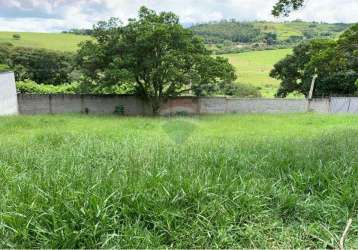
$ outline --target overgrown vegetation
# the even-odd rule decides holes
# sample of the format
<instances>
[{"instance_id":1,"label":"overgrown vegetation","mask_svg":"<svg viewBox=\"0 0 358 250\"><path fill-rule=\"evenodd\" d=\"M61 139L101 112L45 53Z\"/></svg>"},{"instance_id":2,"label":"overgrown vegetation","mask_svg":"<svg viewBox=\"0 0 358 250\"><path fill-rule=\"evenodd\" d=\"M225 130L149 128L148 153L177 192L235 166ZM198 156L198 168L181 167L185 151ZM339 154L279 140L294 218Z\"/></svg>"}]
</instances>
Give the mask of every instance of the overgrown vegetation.
<instances>
[{"instance_id":1,"label":"overgrown vegetation","mask_svg":"<svg viewBox=\"0 0 358 250\"><path fill-rule=\"evenodd\" d=\"M16 86L17 90L18 93L37 94L72 94L81 93L81 88L79 84L78 83L66 84L59 85L43 84L38 84L35 82L28 80L24 80L26 81L20 81L16 82Z\"/></svg>"},{"instance_id":2,"label":"overgrown vegetation","mask_svg":"<svg viewBox=\"0 0 358 250\"><path fill-rule=\"evenodd\" d=\"M0 244L0 248L207 248L336 248L348 219L352 217L353 223L345 242L345 248L356 248L358 244L358 194L357 190L358 168L358 116L296 115L262 115L218 116L166 119L64 116L0 117Z\"/></svg>"}]
</instances>

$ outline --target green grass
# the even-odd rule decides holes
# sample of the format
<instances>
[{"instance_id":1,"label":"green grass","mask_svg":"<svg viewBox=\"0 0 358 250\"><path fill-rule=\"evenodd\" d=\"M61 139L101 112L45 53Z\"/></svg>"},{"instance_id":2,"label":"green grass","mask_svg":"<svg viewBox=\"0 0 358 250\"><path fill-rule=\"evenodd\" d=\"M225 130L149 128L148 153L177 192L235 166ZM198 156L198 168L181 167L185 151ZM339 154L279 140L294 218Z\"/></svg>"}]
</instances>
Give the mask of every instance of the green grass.
<instances>
[{"instance_id":1,"label":"green grass","mask_svg":"<svg viewBox=\"0 0 358 250\"><path fill-rule=\"evenodd\" d=\"M234 65L237 71L238 75L238 82L250 84L255 86L259 88L261 92L264 97L273 97L276 92L280 82L278 80L274 79L269 76L270 71L272 70L275 63L282 59L292 51L291 49L281 49L277 50L258 51L233 54L221 55L229 59L230 63Z\"/></svg>"},{"instance_id":2,"label":"green grass","mask_svg":"<svg viewBox=\"0 0 358 250\"><path fill-rule=\"evenodd\" d=\"M303 36L303 32L309 30L318 34L325 32L331 32L333 37L333 38L337 38L343 31L349 27L349 24L337 24L321 23L317 23L298 21L292 22L253 22L254 26L258 27L263 32L277 32L279 40L285 40L291 36Z\"/></svg>"},{"instance_id":3,"label":"green grass","mask_svg":"<svg viewBox=\"0 0 358 250\"><path fill-rule=\"evenodd\" d=\"M76 51L78 48L78 44L83 41L90 39L90 37L70 34L48 33L41 33L19 32L0 32L0 43L11 43L15 46L29 47L36 48L42 48L61 51L72 52ZM13 34L20 34L21 38L17 40L13 38Z\"/></svg>"},{"instance_id":4,"label":"green grass","mask_svg":"<svg viewBox=\"0 0 358 250\"><path fill-rule=\"evenodd\" d=\"M77 115L18 117L0 117L0 248L328 248L337 248L337 243L349 217L354 220L346 241L346 248L358 248L358 125L358 117L305 114L290 115L236 115L177 118L141 118L91 117Z\"/></svg>"}]
</instances>

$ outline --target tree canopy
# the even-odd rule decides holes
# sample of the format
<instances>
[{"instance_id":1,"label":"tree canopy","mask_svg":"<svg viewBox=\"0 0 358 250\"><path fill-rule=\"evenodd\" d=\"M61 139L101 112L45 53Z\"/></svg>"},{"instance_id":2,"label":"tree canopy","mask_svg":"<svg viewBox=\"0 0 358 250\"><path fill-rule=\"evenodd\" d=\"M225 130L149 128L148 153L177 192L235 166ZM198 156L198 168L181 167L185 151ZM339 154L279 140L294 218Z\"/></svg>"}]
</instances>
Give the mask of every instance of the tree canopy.
<instances>
[{"instance_id":1,"label":"tree canopy","mask_svg":"<svg viewBox=\"0 0 358 250\"><path fill-rule=\"evenodd\" d=\"M355 24L340 36L339 41L331 40L320 40L318 39L304 42L294 48L292 55L289 55L284 59L277 63L271 73L271 76L282 81L276 96L285 97L290 93L297 92L307 95L310 88L312 77L317 70L318 76L314 92L314 96L349 95L353 95L357 90L356 82L358 78L358 24Z\"/></svg>"},{"instance_id":2,"label":"tree canopy","mask_svg":"<svg viewBox=\"0 0 358 250\"><path fill-rule=\"evenodd\" d=\"M116 87L123 88L144 98L150 102L154 113L159 111L160 104L169 97L189 93L200 95L210 94L225 86L230 84L236 79L235 70L228 60L221 57L213 57L202 41L189 30L182 27L179 23L179 18L171 12L158 13L143 6L139 12L138 18L128 20L128 25L122 25L118 19L113 18L108 21L99 22L94 28L93 35L96 41L88 41L82 44L78 53L77 62L84 75L83 83L88 88L97 88Z\"/></svg>"},{"instance_id":3,"label":"tree canopy","mask_svg":"<svg viewBox=\"0 0 358 250\"><path fill-rule=\"evenodd\" d=\"M0 47L0 64L6 65L6 69L11 69L15 74L17 81L30 80L43 84L44 83L57 85L59 84L71 82L71 77L70 75L73 69L73 54L64 52L60 52L43 49L39 49L23 47L14 47L11 45L3 44Z\"/></svg>"},{"instance_id":4,"label":"tree canopy","mask_svg":"<svg viewBox=\"0 0 358 250\"><path fill-rule=\"evenodd\" d=\"M293 10L297 10L302 7L305 1L306 0L278 0L276 4L274 6L272 12L273 16L279 17L280 16L288 16Z\"/></svg>"}]
</instances>

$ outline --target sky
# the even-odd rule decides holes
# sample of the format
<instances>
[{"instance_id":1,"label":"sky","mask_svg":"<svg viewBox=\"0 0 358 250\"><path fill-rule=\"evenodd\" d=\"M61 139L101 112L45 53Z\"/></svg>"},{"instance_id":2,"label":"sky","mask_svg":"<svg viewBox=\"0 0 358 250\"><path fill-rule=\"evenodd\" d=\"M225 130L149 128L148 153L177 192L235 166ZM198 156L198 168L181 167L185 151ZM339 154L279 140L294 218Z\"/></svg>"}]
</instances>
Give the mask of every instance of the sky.
<instances>
[{"instance_id":1,"label":"sky","mask_svg":"<svg viewBox=\"0 0 358 250\"><path fill-rule=\"evenodd\" d=\"M358 22L358 0L307 0L303 9L294 13L288 18L283 18L277 19L272 17L270 12L276 0L0 0L0 30L5 31L59 32L73 28L91 28L93 24L101 20L106 20L112 17L118 17L124 22L129 18L135 17L140 6L144 5L152 9L159 11L171 11L178 14L183 24L198 23L217 20L234 18L240 21L262 20L277 21L283 21L295 19L300 19L309 21L328 22Z\"/></svg>"}]
</instances>

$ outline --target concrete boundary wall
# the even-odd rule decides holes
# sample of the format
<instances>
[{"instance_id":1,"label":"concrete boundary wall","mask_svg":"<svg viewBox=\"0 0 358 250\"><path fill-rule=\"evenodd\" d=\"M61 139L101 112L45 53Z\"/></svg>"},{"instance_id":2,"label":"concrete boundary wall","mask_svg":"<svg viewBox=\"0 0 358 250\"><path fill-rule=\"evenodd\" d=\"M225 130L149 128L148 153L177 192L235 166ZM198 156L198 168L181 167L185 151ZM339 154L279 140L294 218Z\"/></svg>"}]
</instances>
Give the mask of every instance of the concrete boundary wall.
<instances>
[{"instance_id":1,"label":"concrete boundary wall","mask_svg":"<svg viewBox=\"0 0 358 250\"><path fill-rule=\"evenodd\" d=\"M106 95L64 95L60 94L52 95L24 94L18 94L18 98L19 110L21 114L50 114L73 113L103 114L113 114L118 106L122 106L126 115L144 115L149 113L147 106L142 100L134 96Z\"/></svg>"},{"instance_id":2,"label":"concrete boundary wall","mask_svg":"<svg viewBox=\"0 0 358 250\"><path fill-rule=\"evenodd\" d=\"M18 114L18 106L16 90L15 78L13 73L11 72L0 72L0 115L13 115Z\"/></svg>"},{"instance_id":3,"label":"concrete boundary wall","mask_svg":"<svg viewBox=\"0 0 358 250\"><path fill-rule=\"evenodd\" d=\"M183 113L193 114L213 114L236 113L296 113L310 111L315 112L326 113L330 112L330 99L316 99L309 101L302 99L261 99L239 98L211 97L200 98L198 97L178 97L171 99L161 106L160 113L164 115ZM134 96L124 95L45 95L23 94L18 94L18 100L19 110L21 114L50 114L73 113L106 114L113 114L118 106L123 107L125 115L151 115L151 106L139 98Z\"/></svg>"},{"instance_id":4,"label":"concrete boundary wall","mask_svg":"<svg viewBox=\"0 0 358 250\"><path fill-rule=\"evenodd\" d=\"M332 97L330 101L331 101L330 106L331 107L330 110L331 113L358 113L358 97Z\"/></svg>"}]
</instances>

